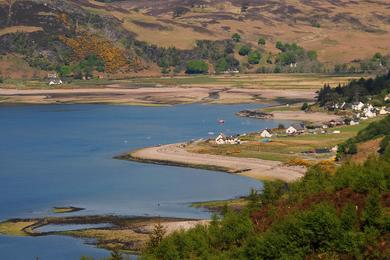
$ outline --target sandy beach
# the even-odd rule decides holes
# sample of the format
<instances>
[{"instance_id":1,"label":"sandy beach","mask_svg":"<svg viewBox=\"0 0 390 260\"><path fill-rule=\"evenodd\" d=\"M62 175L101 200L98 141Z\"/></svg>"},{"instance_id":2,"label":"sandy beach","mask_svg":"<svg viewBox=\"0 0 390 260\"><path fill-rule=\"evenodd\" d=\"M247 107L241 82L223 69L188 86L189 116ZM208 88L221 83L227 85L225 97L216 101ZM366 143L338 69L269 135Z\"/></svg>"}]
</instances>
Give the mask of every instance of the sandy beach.
<instances>
[{"instance_id":1,"label":"sandy beach","mask_svg":"<svg viewBox=\"0 0 390 260\"><path fill-rule=\"evenodd\" d=\"M281 91L266 89L258 89L230 88L214 86L192 87L179 86L165 87L153 87L129 88L114 84L105 87L83 88L64 88L42 89L30 89L0 88L0 103L45 104L68 103L102 103L119 104L142 105L154 105L158 104L163 105L194 103L207 103L230 104L257 102L264 102L265 99L270 100L280 98L293 99L297 98L311 100L315 99L313 90L291 90Z\"/></svg>"},{"instance_id":2,"label":"sandy beach","mask_svg":"<svg viewBox=\"0 0 390 260\"><path fill-rule=\"evenodd\" d=\"M167 164L190 167L220 170L260 180L281 180L287 182L295 181L303 177L306 170L306 168L299 166L287 166L280 162L264 160L253 158L241 158L226 156L192 153L191 153L186 150L186 144L182 143L172 144L146 148L135 151L122 157L124 160L125 158L143 162Z\"/></svg>"}]
</instances>

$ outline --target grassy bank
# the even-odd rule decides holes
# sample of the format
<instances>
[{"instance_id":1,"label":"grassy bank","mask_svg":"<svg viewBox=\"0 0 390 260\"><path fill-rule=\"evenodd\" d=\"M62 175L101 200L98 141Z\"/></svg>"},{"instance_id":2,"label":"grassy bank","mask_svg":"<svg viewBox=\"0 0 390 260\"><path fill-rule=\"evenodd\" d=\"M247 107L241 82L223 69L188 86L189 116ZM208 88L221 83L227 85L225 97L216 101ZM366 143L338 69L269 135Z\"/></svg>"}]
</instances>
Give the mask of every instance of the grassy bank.
<instances>
[{"instance_id":1,"label":"grassy bank","mask_svg":"<svg viewBox=\"0 0 390 260\"><path fill-rule=\"evenodd\" d=\"M380 120L380 117L374 119L363 121L359 125L353 126L341 126L329 129L329 133L323 134L312 134L308 133L296 136L288 136L282 133L272 138L270 142L262 142L262 138L259 133L251 133L241 137L241 140L246 142L239 145L218 145L211 142L201 142L188 146L188 151L196 153L222 155L247 158L257 158L266 160L270 160L286 162L297 158L302 159L318 161L331 159L335 154L331 153L320 154L310 153L303 153L305 152L325 148L329 149L356 135L361 130L374 121ZM333 131L340 131L339 134L333 133Z\"/></svg>"},{"instance_id":2,"label":"grassy bank","mask_svg":"<svg viewBox=\"0 0 390 260\"><path fill-rule=\"evenodd\" d=\"M10 220L10 221L1 222L0 225L0 234L2 235L15 236L28 236L28 233L24 232L26 231L24 230L38 222L31 220L26 220L14 221Z\"/></svg>"},{"instance_id":3,"label":"grassy bank","mask_svg":"<svg viewBox=\"0 0 390 260\"><path fill-rule=\"evenodd\" d=\"M195 202L191 204L191 207L198 208L202 208L212 212L220 212L224 210L224 208L228 208L232 210L238 210L244 208L248 203L248 199L246 198L239 198L235 199L223 200L209 201L199 202Z\"/></svg>"},{"instance_id":4,"label":"grassy bank","mask_svg":"<svg viewBox=\"0 0 390 260\"><path fill-rule=\"evenodd\" d=\"M83 208L75 207L69 206L71 207L54 207L52 210L53 213L57 214L70 213L80 211L85 209Z\"/></svg>"}]
</instances>

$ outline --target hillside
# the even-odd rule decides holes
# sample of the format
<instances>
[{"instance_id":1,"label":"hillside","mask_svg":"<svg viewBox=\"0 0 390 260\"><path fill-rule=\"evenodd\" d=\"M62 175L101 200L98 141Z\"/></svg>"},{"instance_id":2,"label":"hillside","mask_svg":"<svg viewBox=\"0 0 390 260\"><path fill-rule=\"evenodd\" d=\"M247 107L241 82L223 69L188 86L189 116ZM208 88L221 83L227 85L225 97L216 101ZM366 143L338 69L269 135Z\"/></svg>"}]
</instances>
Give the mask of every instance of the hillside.
<instances>
[{"instance_id":1,"label":"hillside","mask_svg":"<svg viewBox=\"0 0 390 260\"><path fill-rule=\"evenodd\" d=\"M133 11L120 18L125 18L124 27L136 33L138 39L164 46L175 46L182 49L188 49L194 47L194 40L206 39L213 40L229 38L235 32L241 33L245 40L256 46L259 36L263 36L267 41L266 48L272 51L277 51L274 47L276 41L295 42L307 49L317 50L321 61L326 62L348 62L357 58L366 58L377 52L389 52L390 48L388 44L390 24L389 18L390 12L390 3L386 1L366 1L332 0L319 1L309 0L247 0L213 1L191 0L152 1L119 1L111 5Z\"/></svg>"},{"instance_id":2,"label":"hillside","mask_svg":"<svg viewBox=\"0 0 390 260\"><path fill-rule=\"evenodd\" d=\"M171 73L179 74L186 72L186 63L190 60L205 60L206 64L200 72L239 70L243 72L323 72L334 71L351 72L381 69L388 65L390 49L390 4L385 1L364 1L330 0L323 1L305 0L241 0L217 1L189 0L136 1L128 0L68 0L64 1L54 0L49 1L37 0L0 0L0 69L4 77L25 77L40 76L43 71L60 71L61 66L72 65L72 74L85 74L88 78L88 71L103 72L114 76L155 75ZM22 73L14 68L22 60L26 61L32 69L24 69ZM245 54L239 52L243 46L251 48ZM232 34L238 34L241 38L232 40ZM87 61L81 62L90 55L96 55ZM290 67L297 62L299 67ZM373 58L375 53L382 54Z\"/></svg>"},{"instance_id":3,"label":"hillside","mask_svg":"<svg viewBox=\"0 0 390 260\"><path fill-rule=\"evenodd\" d=\"M389 259L390 197L389 188L390 150L388 138L381 155L374 150L365 162L361 161L357 164L350 162L343 163L340 167L330 167L329 163L320 163L309 168L304 177L295 182L289 183L265 181L261 193L253 189L247 199L247 204L239 210L224 204L221 216L215 214L209 225L199 225L187 231L180 231L164 236L164 228L156 229L150 237L150 242L141 255L141 259L299 259ZM364 137L375 129L383 129L384 134L389 132L389 116L378 122L373 123L359 133L356 138Z\"/></svg>"}]
</instances>

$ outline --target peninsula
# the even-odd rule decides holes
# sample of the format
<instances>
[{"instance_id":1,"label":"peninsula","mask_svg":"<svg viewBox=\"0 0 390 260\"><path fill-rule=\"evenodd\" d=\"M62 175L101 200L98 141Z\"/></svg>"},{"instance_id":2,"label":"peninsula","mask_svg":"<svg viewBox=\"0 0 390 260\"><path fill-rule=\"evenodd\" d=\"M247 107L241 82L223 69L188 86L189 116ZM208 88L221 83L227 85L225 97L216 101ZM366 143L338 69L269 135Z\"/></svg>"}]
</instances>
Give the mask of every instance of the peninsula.
<instances>
[{"instance_id":1,"label":"peninsula","mask_svg":"<svg viewBox=\"0 0 390 260\"><path fill-rule=\"evenodd\" d=\"M179 143L146 148L131 152L118 157L121 159L127 159L141 162L162 164L207 169L224 171L229 173L241 175L260 180L281 180L287 182L296 181L304 175L306 168L301 166L287 166L281 162L251 158L241 158L228 156L193 153L186 150L187 144L183 143Z\"/></svg>"}]
</instances>

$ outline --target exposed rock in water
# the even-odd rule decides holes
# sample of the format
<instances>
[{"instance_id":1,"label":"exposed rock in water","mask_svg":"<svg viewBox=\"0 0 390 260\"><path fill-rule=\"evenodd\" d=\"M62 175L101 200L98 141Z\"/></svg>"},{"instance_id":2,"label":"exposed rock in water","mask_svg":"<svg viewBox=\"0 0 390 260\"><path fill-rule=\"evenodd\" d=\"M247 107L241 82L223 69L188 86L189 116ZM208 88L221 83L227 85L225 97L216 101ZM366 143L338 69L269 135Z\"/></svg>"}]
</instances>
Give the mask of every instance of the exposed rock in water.
<instances>
[{"instance_id":1,"label":"exposed rock in water","mask_svg":"<svg viewBox=\"0 0 390 260\"><path fill-rule=\"evenodd\" d=\"M238 112L235 114L242 117L246 117L260 119L269 119L273 118L273 114L263 112L256 110L243 110Z\"/></svg>"}]
</instances>

